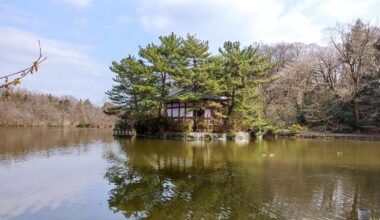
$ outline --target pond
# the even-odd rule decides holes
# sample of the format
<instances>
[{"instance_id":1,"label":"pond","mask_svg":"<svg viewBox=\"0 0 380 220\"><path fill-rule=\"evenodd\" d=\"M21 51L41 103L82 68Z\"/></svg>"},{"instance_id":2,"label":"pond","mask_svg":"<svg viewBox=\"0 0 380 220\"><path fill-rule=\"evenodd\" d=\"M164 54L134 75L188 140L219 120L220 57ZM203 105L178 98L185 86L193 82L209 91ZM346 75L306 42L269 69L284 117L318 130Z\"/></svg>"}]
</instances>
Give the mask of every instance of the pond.
<instances>
[{"instance_id":1,"label":"pond","mask_svg":"<svg viewBox=\"0 0 380 220\"><path fill-rule=\"evenodd\" d=\"M98 129L4 128L0 128L0 219L26 219L30 220L59 219L137 219L145 218L154 219L356 219L358 207L370 210L373 216L380 216L380 142L339 141L327 140L266 140L259 142L242 143L228 142L191 142L139 139L113 139L111 131Z\"/></svg>"}]
</instances>

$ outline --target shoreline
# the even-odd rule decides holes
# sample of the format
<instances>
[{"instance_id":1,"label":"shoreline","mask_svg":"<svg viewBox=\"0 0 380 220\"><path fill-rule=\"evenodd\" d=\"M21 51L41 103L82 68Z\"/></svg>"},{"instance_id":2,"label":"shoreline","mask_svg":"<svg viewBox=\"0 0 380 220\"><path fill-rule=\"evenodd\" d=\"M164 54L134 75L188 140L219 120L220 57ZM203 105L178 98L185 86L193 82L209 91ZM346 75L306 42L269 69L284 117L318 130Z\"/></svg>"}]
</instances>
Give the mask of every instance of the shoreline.
<instances>
[{"instance_id":1,"label":"shoreline","mask_svg":"<svg viewBox=\"0 0 380 220\"><path fill-rule=\"evenodd\" d=\"M169 132L161 134L134 134L132 135L128 132L123 132L117 133L113 132L115 137L128 138L134 138L134 137L146 139L167 139L189 141L244 141L255 140L255 138L250 135L246 132L240 132L233 135L222 133L193 132L189 133L183 133ZM314 139L341 140L364 141L380 141L380 134L359 134L351 133L347 134L343 133L327 133L315 131L310 131L302 134L288 135L280 135L282 134L264 136L263 139L269 139L273 138L280 139Z\"/></svg>"},{"instance_id":2,"label":"shoreline","mask_svg":"<svg viewBox=\"0 0 380 220\"><path fill-rule=\"evenodd\" d=\"M303 134L293 136L295 137L309 139L327 139L346 140L350 140L369 141L380 141L380 134L370 134L362 133L364 134L350 133L335 133L327 132L327 133L315 131L311 131Z\"/></svg>"},{"instance_id":3,"label":"shoreline","mask_svg":"<svg viewBox=\"0 0 380 220\"><path fill-rule=\"evenodd\" d=\"M302 134L288 135L276 134L278 135L268 135L264 136L264 140L266 138L272 139L270 138L297 139L315 139L342 140L365 141L380 141L380 133L336 133L316 131L309 131ZM141 135L142 134L135 135L135 137L140 138L163 139L169 139L189 141L195 140L206 141L224 141L237 139L237 141L246 141L249 139L247 133L243 132L239 132L237 138L224 133L193 132L189 133L182 133L166 132L168 133L161 134L149 135L145 134ZM49 126L9 126L0 125L0 128L31 128L60 129L107 129L112 130L112 128L106 127L84 127L71 127ZM119 135L114 133L114 137L128 138L132 137L129 135L123 135L128 133L122 133ZM255 140L255 138L251 138L251 140Z\"/></svg>"}]
</instances>

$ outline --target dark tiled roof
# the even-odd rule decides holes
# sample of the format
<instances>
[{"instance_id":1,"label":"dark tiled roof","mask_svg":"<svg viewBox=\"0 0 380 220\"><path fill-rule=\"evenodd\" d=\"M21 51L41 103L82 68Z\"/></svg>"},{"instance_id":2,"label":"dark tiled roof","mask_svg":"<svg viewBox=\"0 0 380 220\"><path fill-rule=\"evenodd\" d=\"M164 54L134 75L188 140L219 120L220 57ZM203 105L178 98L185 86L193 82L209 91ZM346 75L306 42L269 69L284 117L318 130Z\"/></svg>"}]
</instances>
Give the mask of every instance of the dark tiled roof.
<instances>
[{"instance_id":1,"label":"dark tiled roof","mask_svg":"<svg viewBox=\"0 0 380 220\"><path fill-rule=\"evenodd\" d=\"M224 96L220 96L212 94L204 94L196 93L192 92L192 88L187 88L189 89L178 90L173 92L168 95L167 100L168 101L178 100L179 95L180 96L189 95L193 95L194 97L198 96L198 98L205 100L223 101L228 99Z\"/></svg>"},{"instance_id":2,"label":"dark tiled roof","mask_svg":"<svg viewBox=\"0 0 380 220\"><path fill-rule=\"evenodd\" d=\"M220 101L227 100L227 97L223 96L220 96L208 94L209 95L203 95L202 99L203 97L203 99L216 100Z\"/></svg>"}]
</instances>

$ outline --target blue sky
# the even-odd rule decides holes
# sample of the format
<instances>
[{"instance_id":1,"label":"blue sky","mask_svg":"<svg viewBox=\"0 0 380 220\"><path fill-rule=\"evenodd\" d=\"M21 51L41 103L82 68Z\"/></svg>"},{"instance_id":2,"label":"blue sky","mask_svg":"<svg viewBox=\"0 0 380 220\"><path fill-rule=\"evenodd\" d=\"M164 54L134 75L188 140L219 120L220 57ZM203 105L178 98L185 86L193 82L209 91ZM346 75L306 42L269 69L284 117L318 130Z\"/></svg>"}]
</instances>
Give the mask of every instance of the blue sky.
<instances>
[{"instance_id":1,"label":"blue sky","mask_svg":"<svg viewBox=\"0 0 380 220\"><path fill-rule=\"evenodd\" d=\"M48 57L38 73L25 79L20 86L28 89L58 95L70 95L83 99L88 98L96 104L101 104L106 98L104 92L111 88L113 75L109 70L110 63L121 59L129 54L136 54L139 45L143 46L151 42L156 42L158 36L172 32L182 35L189 33L196 34L200 39L209 40L211 49L215 51L225 40L238 40L246 45L257 41L266 43L285 42L326 43L323 39L323 28L334 26L338 22L350 22L359 17L379 25L380 0L374 0L259 0L117 0L0 0L0 76L25 67L38 55L38 39L41 43L44 55Z\"/></svg>"}]
</instances>

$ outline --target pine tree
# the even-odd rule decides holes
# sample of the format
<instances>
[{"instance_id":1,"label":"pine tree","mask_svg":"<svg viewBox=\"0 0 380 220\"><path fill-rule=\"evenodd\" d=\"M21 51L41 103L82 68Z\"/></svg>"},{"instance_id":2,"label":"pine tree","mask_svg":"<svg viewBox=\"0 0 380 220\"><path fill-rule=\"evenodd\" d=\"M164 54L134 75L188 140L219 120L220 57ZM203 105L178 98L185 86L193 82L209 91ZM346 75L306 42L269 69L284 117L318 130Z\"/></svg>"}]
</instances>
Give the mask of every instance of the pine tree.
<instances>
[{"instance_id":1,"label":"pine tree","mask_svg":"<svg viewBox=\"0 0 380 220\"><path fill-rule=\"evenodd\" d=\"M198 100L206 95L212 94L216 94L219 92L218 87L218 81L215 74L214 75L216 69L215 62L209 51L208 41L204 41L197 39L195 35L187 35L186 39L183 40L182 53L183 58L185 59L185 63L181 66L178 72L174 75L173 79L177 88L190 90L190 92L183 95L177 98L179 98L184 100L188 99L193 100Z\"/></svg>"},{"instance_id":2,"label":"pine tree","mask_svg":"<svg viewBox=\"0 0 380 220\"><path fill-rule=\"evenodd\" d=\"M114 80L116 84L107 94L116 106L113 110L122 117L132 122L146 117L164 116L164 104L169 98L169 92L173 90L184 90L189 91L177 97L182 100L190 100L194 101L202 99L206 95L213 95L228 96L227 110L223 112L226 107L217 102L208 101L208 105L216 110L214 116L225 118L229 124L238 124L240 129L252 128L260 112L260 106L256 100L261 96L257 89L258 84L272 82L274 78L266 77L267 70L273 67L268 58L257 56L257 49L251 46L241 49L239 42L226 42L220 50L220 56L210 56L208 42L200 40L190 34L184 39L173 34L159 37L159 44L149 44L144 48L140 47L138 59L132 56L122 59L120 63L113 62L110 70L117 74ZM259 124L264 124L262 119Z\"/></svg>"},{"instance_id":3,"label":"pine tree","mask_svg":"<svg viewBox=\"0 0 380 220\"><path fill-rule=\"evenodd\" d=\"M191 88L191 91L195 93L196 92L202 90L201 85L204 80L208 75L208 60L210 56L209 49L207 41L202 41L198 39L192 35L187 35L187 38L183 42L182 51L181 51L186 63L180 70L177 74L174 79L177 87L184 88Z\"/></svg>"},{"instance_id":4,"label":"pine tree","mask_svg":"<svg viewBox=\"0 0 380 220\"><path fill-rule=\"evenodd\" d=\"M224 47L219 49L223 67L222 78L223 76L224 92L228 99L228 106L226 114L229 119L226 121L228 129L233 130L251 129L256 119L261 116L261 106L257 99L261 96L257 88L260 84L272 82L276 78L266 76L267 72L275 65L268 61L268 57L260 57L257 53L257 49L252 46L241 48L240 42L228 42L230 41L224 43Z\"/></svg>"},{"instance_id":5,"label":"pine tree","mask_svg":"<svg viewBox=\"0 0 380 220\"><path fill-rule=\"evenodd\" d=\"M137 60L135 57L129 56L121 60L120 63L114 61L109 69L117 75L113 79L116 84L112 89L106 92L106 93L112 102L117 105L115 109L111 109L112 112L129 118L138 118L153 114L153 113L157 107L157 102L156 98L159 90L156 87L157 78L152 73L150 69L140 60Z\"/></svg>"},{"instance_id":6,"label":"pine tree","mask_svg":"<svg viewBox=\"0 0 380 220\"><path fill-rule=\"evenodd\" d=\"M180 49L182 42L182 38L178 37L173 33L171 35L165 36L160 36L160 45L150 44L145 48L140 48L139 55L143 60L145 65L150 71L156 79L155 85L159 91L159 95L157 96L157 100L159 104L158 109L158 115L161 117L163 113L165 114L163 110L164 103L172 87L172 78L178 70L183 64L183 60L180 53Z\"/></svg>"}]
</instances>

